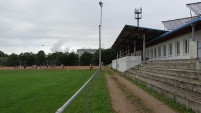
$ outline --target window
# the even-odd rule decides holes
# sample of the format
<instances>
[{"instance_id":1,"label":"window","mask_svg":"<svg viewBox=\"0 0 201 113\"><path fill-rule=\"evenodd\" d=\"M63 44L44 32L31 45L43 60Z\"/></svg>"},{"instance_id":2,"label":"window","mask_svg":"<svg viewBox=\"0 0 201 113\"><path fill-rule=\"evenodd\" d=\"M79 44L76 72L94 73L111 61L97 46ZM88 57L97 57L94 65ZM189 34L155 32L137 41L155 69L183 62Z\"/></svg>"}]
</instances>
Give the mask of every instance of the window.
<instances>
[{"instance_id":1,"label":"window","mask_svg":"<svg viewBox=\"0 0 201 113\"><path fill-rule=\"evenodd\" d=\"M148 59L149 55L149 50L147 48L146 52L146 56Z\"/></svg>"},{"instance_id":2,"label":"window","mask_svg":"<svg viewBox=\"0 0 201 113\"><path fill-rule=\"evenodd\" d=\"M166 45L163 45L163 56L166 57Z\"/></svg>"},{"instance_id":3,"label":"window","mask_svg":"<svg viewBox=\"0 0 201 113\"><path fill-rule=\"evenodd\" d=\"M168 55L171 56L172 56L172 43L169 43L168 46Z\"/></svg>"},{"instance_id":4,"label":"window","mask_svg":"<svg viewBox=\"0 0 201 113\"><path fill-rule=\"evenodd\" d=\"M188 54L189 52L189 39L184 39L184 45L183 43L184 47L184 54Z\"/></svg>"},{"instance_id":5,"label":"window","mask_svg":"<svg viewBox=\"0 0 201 113\"><path fill-rule=\"evenodd\" d=\"M157 57L157 48L155 46L154 51L154 57Z\"/></svg>"},{"instance_id":6,"label":"window","mask_svg":"<svg viewBox=\"0 0 201 113\"><path fill-rule=\"evenodd\" d=\"M180 43L181 42L177 41L175 43L175 49L176 55L180 55Z\"/></svg>"},{"instance_id":7,"label":"window","mask_svg":"<svg viewBox=\"0 0 201 113\"><path fill-rule=\"evenodd\" d=\"M153 49L150 49L150 58L153 58Z\"/></svg>"},{"instance_id":8,"label":"window","mask_svg":"<svg viewBox=\"0 0 201 113\"><path fill-rule=\"evenodd\" d=\"M158 49L158 56L160 59L161 55L161 46L159 46Z\"/></svg>"}]
</instances>

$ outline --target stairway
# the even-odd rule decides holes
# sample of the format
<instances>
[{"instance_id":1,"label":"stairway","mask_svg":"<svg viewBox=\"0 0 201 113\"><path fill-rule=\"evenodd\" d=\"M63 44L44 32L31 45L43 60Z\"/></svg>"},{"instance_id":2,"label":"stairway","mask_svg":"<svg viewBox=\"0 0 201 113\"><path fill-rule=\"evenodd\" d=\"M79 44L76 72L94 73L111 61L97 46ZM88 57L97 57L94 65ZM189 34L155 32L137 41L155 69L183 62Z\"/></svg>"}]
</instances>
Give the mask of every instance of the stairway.
<instances>
[{"instance_id":1,"label":"stairway","mask_svg":"<svg viewBox=\"0 0 201 113\"><path fill-rule=\"evenodd\" d=\"M124 72L124 74L131 78L140 82L152 89L165 96L185 106L186 107L191 109L197 113L201 113L201 71L196 71L195 68L195 64L196 60L194 59L185 59L183 60L176 60L156 61L148 61L144 63L138 65Z\"/></svg>"}]
</instances>

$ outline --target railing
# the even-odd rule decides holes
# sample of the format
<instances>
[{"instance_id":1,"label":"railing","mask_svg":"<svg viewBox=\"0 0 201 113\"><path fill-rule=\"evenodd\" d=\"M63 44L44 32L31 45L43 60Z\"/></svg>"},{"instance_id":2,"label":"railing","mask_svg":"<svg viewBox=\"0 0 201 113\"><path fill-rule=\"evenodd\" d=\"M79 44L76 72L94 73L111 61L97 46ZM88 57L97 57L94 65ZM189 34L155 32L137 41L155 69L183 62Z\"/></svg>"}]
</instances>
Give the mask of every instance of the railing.
<instances>
[{"instance_id":1,"label":"railing","mask_svg":"<svg viewBox=\"0 0 201 113\"><path fill-rule=\"evenodd\" d=\"M85 104L86 108L86 113L88 113L88 86L89 82L93 80L93 89L92 90L94 95L94 90L95 80L98 79L98 75L99 76L101 71L100 70L99 68L86 83L72 96L65 104L58 109L55 113L63 113L63 112L72 102L80 93L85 87L86 89L86 104L85 102L86 106Z\"/></svg>"}]
</instances>

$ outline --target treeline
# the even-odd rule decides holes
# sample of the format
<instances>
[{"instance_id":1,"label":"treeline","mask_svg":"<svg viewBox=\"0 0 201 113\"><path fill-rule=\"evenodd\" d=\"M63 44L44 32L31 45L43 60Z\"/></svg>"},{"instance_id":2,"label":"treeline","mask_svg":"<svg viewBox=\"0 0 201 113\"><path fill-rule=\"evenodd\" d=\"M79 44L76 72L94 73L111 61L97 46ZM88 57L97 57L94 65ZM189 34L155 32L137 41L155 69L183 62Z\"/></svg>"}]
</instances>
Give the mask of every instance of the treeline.
<instances>
[{"instance_id":1,"label":"treeline","mask_svg":"<svg viewBox=\"0 0 201 113\"><path fill-rule=\"evenodd\" d=\"M41 50L36 54L29 52L18 54L13 53L10 55L5 54L4 52L0 51L0 66L24 66L41 65L53 65L58 66L62 65L67 66L76 66L78 65L87 66L91 64L94 65L98 65L99 63L99 51L97 51L93 54L86 52L84 53L80 56L76 54L73 52L69 53L67 52L65 53L61 52L57 52L53 53L45 54L45 52ZM102 57L102 61L104 65L110 64L112 61L112 60L116 58L116 51L112 49L106 49L101 51L103 52L101 53Z\"/></svg>"}]
</instances>

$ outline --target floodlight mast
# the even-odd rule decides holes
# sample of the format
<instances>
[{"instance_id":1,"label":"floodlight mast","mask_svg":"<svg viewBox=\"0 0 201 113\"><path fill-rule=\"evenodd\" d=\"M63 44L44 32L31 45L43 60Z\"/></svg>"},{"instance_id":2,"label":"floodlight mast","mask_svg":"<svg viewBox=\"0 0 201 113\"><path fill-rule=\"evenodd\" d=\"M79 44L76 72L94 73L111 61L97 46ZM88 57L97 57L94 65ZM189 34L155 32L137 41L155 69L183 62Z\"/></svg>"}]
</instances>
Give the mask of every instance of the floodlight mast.
<instances>
[{"instance_id":1,"label":"floodlight mast","mask_svg":"<svg viewBox=\"0 0 201 113\"><path fill-rule=\"evenodd\" d=\"M137 26L139 26L139 19L143 18L142 17L142 8L138 9L135 8L134 14L135 12L135 18L137 21Z\"/></svg>"},{"instance_id":2,"label":"floodlight mast","mask_svg":"<svg viewBox=\"0 0 201 113\"><path fill-rule=\"evenodd\" d=\"M99 4L101 8L100 22L99 29L99 68L101 71L101 64L102 66L101 61L101 40L102 26L102 12L103 2L100 1Z\"/></svg>"}]
</instances>

